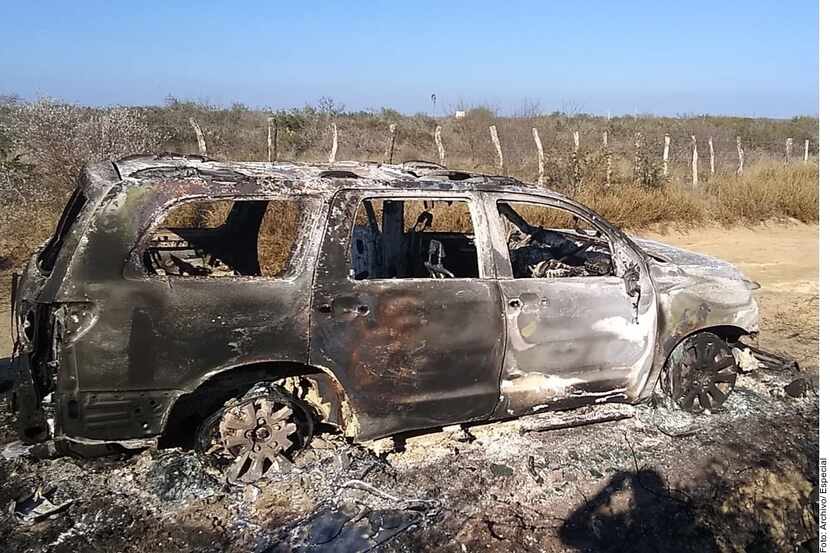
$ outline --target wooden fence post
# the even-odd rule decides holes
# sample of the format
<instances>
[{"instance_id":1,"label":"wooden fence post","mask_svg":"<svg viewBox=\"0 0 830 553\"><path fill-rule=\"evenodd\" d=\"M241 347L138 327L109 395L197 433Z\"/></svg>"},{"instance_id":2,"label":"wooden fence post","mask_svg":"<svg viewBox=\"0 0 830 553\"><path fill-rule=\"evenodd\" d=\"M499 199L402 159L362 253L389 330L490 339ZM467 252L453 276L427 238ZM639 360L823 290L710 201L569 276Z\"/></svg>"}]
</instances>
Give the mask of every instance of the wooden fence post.
<instances>
[{"instance_id":1,"label":"wooden fence post","mask_svg":"<svg viewBox=\"0 0 830 553\"><path fill-rule=\"evenodd\" d=\"M329 163L332 164L335 162L338 148L338 131L336 123L332 123L331 127L332 129L332 144L330 153L329 158Z\"/></svg>"},{"instance_id":2,"label":"wooden fence post","mask_svg":"<svg viewBox=\"0 0 830 553\"><path fill-rule=\"evenodd\" d=\"M668 165L670 145L670 136L667 132L664 136L663 162L663 177L668 176Z\"/></svg>"},{"instance_id":3,"label":"wooden fence post","mask_svg":"<svg viewBox=\"0 0 830 553\"><path fill-rule=\"evenodd\" d=\"M386 158L391 165L393 159L397 128L397 124L393 123L389 127L390 134L389 141L387 147Z\"/></svg>"},{"instance_id":4,"label":"wooden fence post","mask_svg":"<svg viewBox=\"0 0 830 553\"><path fill-rule=\"evenodd\" d=\"M742 147L741 138L740 136L736 136L736 144L738 156L738 162L737 175L739 176L743 175L744 161L744 151Z\"/></svg>"},{"instance_id":5,"label":"wooden fence post","mask_svg":"<svg viewBox=\"0 0 830 553\"><path fill-rule=\"evenodd\" d=\"M267 137L268 155L268 162L274 162L274 153L275 131L275 117L268 117Z\"/></svg>"},{"instance_id":6,"label":"wooden fence post","mask_svg":"<svg viewBox=\"0 0 830 553\"><path fill-rule=\"evenodd\" d=\"M199 125L192 116L189 121L196 135L200 155L207 155L207 150L205 141L203 133Z\"/></svg>"},{"instance_id":7,"label":"wooden fence post","mask_svg":"<svg viewBox=\"0 0 830 553\"><path fill-rule=\"evenodd\" d=\"M642 142L642 133L638 132L635 132L634 139L635 152L634 165L634 175L635 181L640 182L642 181L643 174L643 161L641 152Z\"/></svg>"},{"instance_id":8,"label":"wooden fence post","mask_svg":"<svg viewBox=\"0 0 830 553\"><path fill-rule=\"evenodd\" d=\"M793 140L792 138L788 138L786 139L785 148L785 163L789 164L791 160L791 159Z\"/></svg>"},{"instance_id":9,"label":"wooden fence post","mask_svg":"<svg viewBox=\"0 0 830 553\"><path fill-rule=\"evenodd\" d=\"M504 164L504 160L496 126L492 124L489 129L492 141L494 145L496 151L499 171L503 173Z\"/></svg>"},{"instance_id":10,"label":"wooden fence post","mask_svg":"<svg viewBox=\"0 0 830 553\"><path fill-rule=\"evenodd\" d=\"M538 160L538 183L540 186L544 184L544 175L545 171L544 158L544 152L542 143L537 129L532 127L532 133L537 150Z\"/></svg>"},{"instance_id":11,"label":"wooden fence post","mask_svg":"<svg viewBox=\"0 0 830 553\"><path fill-rule=\"evenodd\" d=\"M695 135L691 135L692 147L692 183L695 188L698 186L698 155L696 139Z\"/></svg>"},{"instance_id":12,"label":"wooden fence post","mask_svg":"<svg viewBox=\"0 0 830 553\"><path fill-rule=\"evenodd\" d=\"M603 133L603 146L604 154L606 165L606 186L610 186L611 182L611 157L608 145L608 132L606 129Z\"/></svg>"},{"instance_id":13,"label":"wooden fence post","mask_svg":"<svg viewBox=\"0 0 830 553\"><path fill-rule=\"evenodd\" d=\"M804 161L807 162L809 158L809 147L810 143L809 139L805 139L804 150Z\"/></svg>"},{"instance_id":14,"label":"wooden fence post","mask_svg":"<svg viewBox=\"0 0 830 553\"><path fill-rule=\"evenodd\" d=\"M445 151L442 140L441 135L441 126L439 125L435 128L434 138L438 151L440 165L445 166Z\"/></svg>"},{"instance_id":15,"label":"wooden fence post","mask_svg":"<svg viewBox=\"0 0 830 553\"><path fill-rule=\"evenodd\" d=\"M710 175L715 176L715 155L713 141L713 137L710 136L708 140L709 152L710 171Z\"/></svg>"},{"instance_id":16,"label":"wooden fence post","mask_svg":"<svg viewBox=\"0 0 830 553\"><path fill-rule=\"evenodd\" d=\"M572 180L575 186L581 185L582 179L582 170L580 157L579 155L580 141L579 130L573 132L574 149L571 158Z\"/></svg>"}]
</instances>

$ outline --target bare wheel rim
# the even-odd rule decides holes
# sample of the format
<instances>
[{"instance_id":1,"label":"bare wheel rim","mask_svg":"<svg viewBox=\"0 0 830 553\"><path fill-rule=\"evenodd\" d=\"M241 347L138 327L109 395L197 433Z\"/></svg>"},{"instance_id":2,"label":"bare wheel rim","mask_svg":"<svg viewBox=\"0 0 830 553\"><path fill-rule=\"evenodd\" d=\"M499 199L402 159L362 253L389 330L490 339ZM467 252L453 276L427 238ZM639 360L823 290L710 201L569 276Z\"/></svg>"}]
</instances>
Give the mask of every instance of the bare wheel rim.
<instances>
[{"instance_id":1,"label":"bare wheel rim","mask_svg":"<svg viewBox=\"0 0 830 553\"><path fill-rule=\"evenodd\" d=\"M272 396L249 399L225 411L219 421L217 441L223 456L232 460L226 469L226 475L230 481L253 482L260 479L276 465L279 470L290 466L287 452L302 445L304 441L301 430L297 423L297 409L289 402L284 402Z\"/></svg>"},{"instance_id":2,"label":"bare wheel rim","mask_svg":"<svg viewBox=\"0 0 830 553\"><path fill-rule=\"evenodd\" d=\"M737 376L737 371L734 358L726 344L717 336L707 333L701 333L690 338L682 347L679 357L673 360L672 369L670 377L672 398L682 409L694 413L719 411L734 389Z\"/></svg>"}]
</instances>

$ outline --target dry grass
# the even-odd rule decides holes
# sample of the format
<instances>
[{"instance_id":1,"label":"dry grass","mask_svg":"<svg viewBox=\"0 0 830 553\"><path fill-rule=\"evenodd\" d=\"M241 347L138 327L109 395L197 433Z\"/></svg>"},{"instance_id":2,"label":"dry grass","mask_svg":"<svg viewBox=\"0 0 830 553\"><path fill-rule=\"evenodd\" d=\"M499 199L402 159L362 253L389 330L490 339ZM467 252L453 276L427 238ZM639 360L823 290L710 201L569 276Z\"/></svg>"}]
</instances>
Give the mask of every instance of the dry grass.
<instances>
[{"instance_id":1,"label":"dry grass","mask_svg":"<svg viewBox=\"0 0 830 553\"><path fill-rule=\"evenodd\" d=\"M289 201L271 201L263 218L257 246L262 276L275 277L284 275L288 267L291 254L296 245L302 220L302 211L297 202Z\"/></svg>"},{"instance_id":2,"label":"dry grass","mask_svg":"<svg viewBox=\"0 0 830 553\"><path fill-rule=\"evenodd\" d=\"M0 270L11 269L29 257L35 249L49 238L54 230L62 205L58 207L31 203L27 205L3 206L0 210L0 257Z\"/></svg>"},{"instance_id":3,"label":"dry grass","mask_svg":"<svg viewBox=\"0 0 830 553\"><path fill-rule=\"evenodd\" d=\"M575 198L590 207L618 226L629 229L640 229L660 223L674 223L687 226L699 224L718 224L722 225L755 224L770 220L795 220L806 223L818 222L818 167L816 163L799 162L788 165L779 162L765 161L748 169L742 177L731 175L718 175L695 192L685 186L669 184L661 188L650 188L628 183L612 187L588 186L576 193Z\"/></svg>"},{"instance_id":4,"label":"dry grass","mask_svg":"<svg viewBox=\"0 0 830 553\"><path fill-rule=\"evenodd\" d=\"M234 202L230 200L215 200L211 201L192 201L179 204L167 212L159 227L176 228L210 229L219 227L225 222Z\"/></svg>"},{"instance_id":5,"label":"dry grass","mask_svg":"<svg viewBox=\"0 0 830 553\"><path fill-rule=\"evenodd\" d=\"M608 188L596 185L582 189L575 196L577 200L591 208L618 227L633 229L645 228L657 223L668 222L688 224L700 223L706 219L704 203L707 199L699 194L695 194L675 185L668 185L662 189L647 188L639 185L629 183Z\"/></svg>"},{"instance_id":6,"label":"dry grass","mask_svg":"<svg viewBox=\"0 0 830 553\"><path fill-rule=\"evenodd\" d=\"M752 224L771 219L795 219L802 222L809 223L818 222L818 167L816 163L795 163L788 166L770 161L765 161L750 168L742 178L733 176L721 177L707 187L707 193L710 197L713 205L712 219L724 224Z\"/></svg>"}]
</instances>

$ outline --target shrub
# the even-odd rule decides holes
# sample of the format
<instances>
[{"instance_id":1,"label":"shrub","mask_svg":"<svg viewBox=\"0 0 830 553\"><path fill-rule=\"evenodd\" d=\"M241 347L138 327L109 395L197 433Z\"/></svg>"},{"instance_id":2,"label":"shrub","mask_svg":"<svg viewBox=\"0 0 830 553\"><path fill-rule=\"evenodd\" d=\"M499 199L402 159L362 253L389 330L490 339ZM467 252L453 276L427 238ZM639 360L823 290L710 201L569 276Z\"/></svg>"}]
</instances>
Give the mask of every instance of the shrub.
<instances>
[{"instance_id":1,"label":"shrub","mask_svg":"<svg viewBox=\"0 0 830 553\"><path fill-rule=\"evenodd\" d=\"M102 111L42 98L37 102L22 104L12 113L10 131L20 155L37 166L39 172L63 183L72 183L83 164L89 161L121 157L132 153L156 151L164 141L163 135L148 125L143 114L136 108L117 107Z\"/></svg>"}]
</instances>

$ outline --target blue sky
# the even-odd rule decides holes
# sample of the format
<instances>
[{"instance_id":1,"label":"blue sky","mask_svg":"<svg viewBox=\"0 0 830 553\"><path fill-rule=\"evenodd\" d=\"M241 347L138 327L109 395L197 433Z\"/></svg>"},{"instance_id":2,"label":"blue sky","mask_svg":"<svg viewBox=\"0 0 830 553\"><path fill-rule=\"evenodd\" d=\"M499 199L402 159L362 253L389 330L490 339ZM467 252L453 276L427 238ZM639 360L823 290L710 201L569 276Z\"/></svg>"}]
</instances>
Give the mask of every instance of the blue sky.
<instances>
[{"instance_id":1,"label":"blue sky","mask_svg":"<svg viewBox=\"0 0 830 553\"><path fill-rule=\"evenodd\" d=\"M755 0L640 1L414 2L294 2L290 3L174 2L19 2L0 0L0 94L16 93L28 99L45 95L87 104L160 104L168 94L220 104L241 103L277 108L300 106L327 95L353 109L391 107L406 112L431 112L430 94L437 94L439 114L464 104L486 103L503 114L516 113L524 100L538 101L544 110L571 109L596 113L721 114L781 117L818 112L818 2Z\"/></svg>"}]
</instances>

